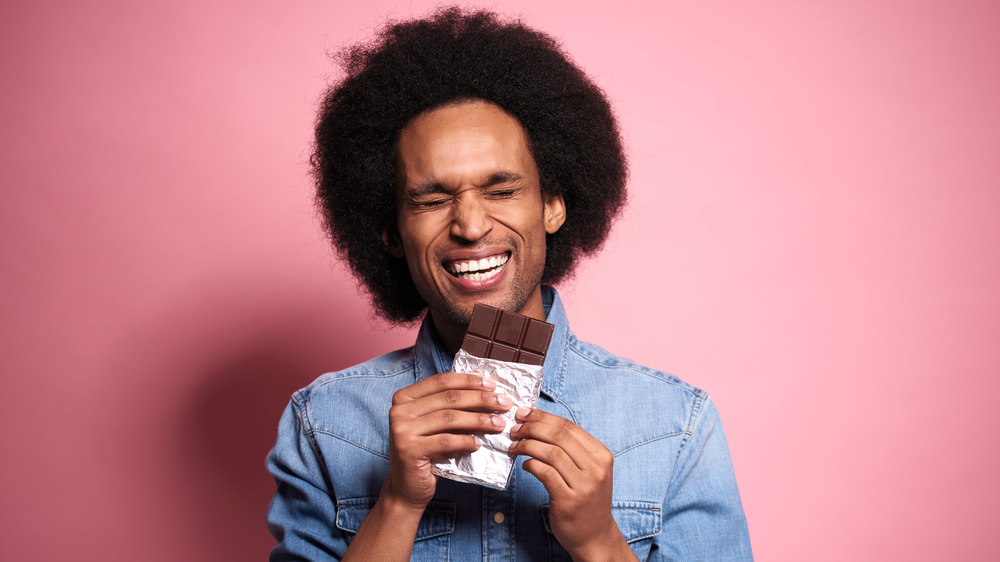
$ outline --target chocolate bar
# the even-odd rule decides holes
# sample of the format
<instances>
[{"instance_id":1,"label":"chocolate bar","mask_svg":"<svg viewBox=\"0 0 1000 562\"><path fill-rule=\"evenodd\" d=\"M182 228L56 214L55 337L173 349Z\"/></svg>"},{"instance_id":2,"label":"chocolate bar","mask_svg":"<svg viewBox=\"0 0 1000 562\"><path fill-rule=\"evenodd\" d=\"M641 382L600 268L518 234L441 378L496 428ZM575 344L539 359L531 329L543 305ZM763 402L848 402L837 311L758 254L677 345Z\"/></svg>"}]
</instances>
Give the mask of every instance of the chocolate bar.
<instances>
[{"instance_id":1,"label":"chocolate bar","mask_svg":"<svg viewBox=\"0 0 1000 562\"><path fill-rule=\"evenodd\" d=\"M470 323L461 347L467 352L478 357L542 366L554 329L552 324L514 313L507 312L485 304L476 303Z\"/></svg>"}]
</instances>

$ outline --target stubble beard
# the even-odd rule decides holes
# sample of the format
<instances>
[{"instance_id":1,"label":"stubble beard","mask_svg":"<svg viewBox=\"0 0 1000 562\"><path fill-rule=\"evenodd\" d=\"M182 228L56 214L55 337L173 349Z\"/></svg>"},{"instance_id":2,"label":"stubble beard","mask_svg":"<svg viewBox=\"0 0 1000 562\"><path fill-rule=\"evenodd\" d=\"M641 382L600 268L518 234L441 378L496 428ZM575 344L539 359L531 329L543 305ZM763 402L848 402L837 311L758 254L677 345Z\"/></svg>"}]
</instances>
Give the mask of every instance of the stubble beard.
<instances>
[{"instance_id":1,"label":"stubble beard","mask_svg":"<svg viewBox=\"0 0 1000 562\"><path fill-rule=\"evenodd\" d=\"M492 306L511 312L518 313L522 311L536 288L540 285L543 272L540 268L539 271L530 273L530 278L520 275L512 281L510 289L506 296L499 302L489 301ZM440 314L453 323L466 329L471 321L473 309L470 305L467 309L462 309L450 302L439 293L426 294L426 288L417 286L418 291L430 309Z\"/></svg>"}]
</instances>

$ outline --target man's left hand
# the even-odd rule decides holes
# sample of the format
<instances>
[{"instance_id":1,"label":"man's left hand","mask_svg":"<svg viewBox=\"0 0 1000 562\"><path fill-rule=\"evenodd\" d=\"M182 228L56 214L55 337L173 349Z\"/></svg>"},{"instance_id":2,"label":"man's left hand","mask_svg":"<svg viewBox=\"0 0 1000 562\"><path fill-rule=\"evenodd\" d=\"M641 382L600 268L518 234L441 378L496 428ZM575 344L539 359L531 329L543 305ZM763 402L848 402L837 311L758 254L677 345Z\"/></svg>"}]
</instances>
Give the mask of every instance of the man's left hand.
<instances>
[{"instance_id":1,"label":"man's left hand","mask_svg":"<svg viewBox=\"0 0 1000 562\"><path fill-rule=\"evenodd\" d=\"M537 477L550 494L550 526L555 537L575 560L608 560L635 559L611 514L613 478L613 455L600 441L569 420L537 409L520 408L515 415L518 423L510 430L514 442L509 449L512 454L530 456L523 464L523 469Z\"/></svg>"}]
</instances>

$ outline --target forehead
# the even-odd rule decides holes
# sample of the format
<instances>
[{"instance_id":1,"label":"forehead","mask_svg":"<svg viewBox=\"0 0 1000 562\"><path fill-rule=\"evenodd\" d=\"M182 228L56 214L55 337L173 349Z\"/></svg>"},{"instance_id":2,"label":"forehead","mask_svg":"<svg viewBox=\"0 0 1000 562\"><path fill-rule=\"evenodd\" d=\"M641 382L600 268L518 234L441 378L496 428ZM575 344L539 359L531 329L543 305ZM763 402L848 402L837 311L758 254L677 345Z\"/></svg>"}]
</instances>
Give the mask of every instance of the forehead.
<instances>
[{"instance_id":1,"label":"forehead","mask_svg":"<svg viewBox=\"0 0 1000 562\"><path fill-rule=\"evenodd\" d=\"M424 112L413 119L401 132L398 145L401 178L407 186L416 182L456 180L463 176L470 177L480 174L490 174L502 171L537 174L524 129L515 118L496 105L485 101L476 100L447 105Z\"/></svg>"}]
</instances>

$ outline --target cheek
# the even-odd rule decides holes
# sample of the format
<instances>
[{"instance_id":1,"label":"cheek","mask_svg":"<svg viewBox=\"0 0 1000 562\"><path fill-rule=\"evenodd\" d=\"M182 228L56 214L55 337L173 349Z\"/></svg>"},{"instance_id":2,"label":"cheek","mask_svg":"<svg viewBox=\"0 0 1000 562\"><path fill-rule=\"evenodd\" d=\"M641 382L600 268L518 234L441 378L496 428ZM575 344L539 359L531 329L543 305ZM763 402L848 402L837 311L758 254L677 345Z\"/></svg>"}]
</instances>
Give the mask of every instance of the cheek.
<instances>
[{"instance_id":1,"label":"cheek","mask_svg":"<svg viewBox=\"0 0 1000 562\"><path fill-rule=\"evenodd\" d=\"M405 254L411 270L429 267L424 263L433 253L435 242L439 239L442 228L438 221L431 220L433 217L422 217L421 220L411 220L402 222L399 226L399 230Z\"/></svg>"}]
</instances>

